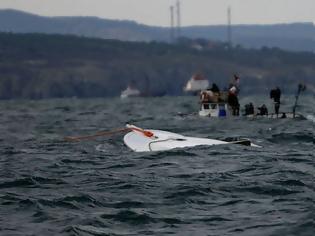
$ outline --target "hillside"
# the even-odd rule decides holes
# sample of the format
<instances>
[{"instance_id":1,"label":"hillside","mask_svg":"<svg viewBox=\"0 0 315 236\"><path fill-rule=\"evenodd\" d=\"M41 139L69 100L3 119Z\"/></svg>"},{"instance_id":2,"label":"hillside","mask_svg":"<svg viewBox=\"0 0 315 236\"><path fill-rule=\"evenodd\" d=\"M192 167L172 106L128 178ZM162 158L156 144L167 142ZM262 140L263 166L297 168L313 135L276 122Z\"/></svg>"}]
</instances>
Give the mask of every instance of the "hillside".
<instances>
[{"instance_id":1,"label":"hillside","mask_svg":"<svg viewBox=\"0 0 315 236\"><path fill-rule=\"evenodd\" d=\"M94 39L72 36L36 34L22 34L0 33L0 99L21 98L30 98L35 99L57 97L98 97L117 96L130 82L134 82L143 91L149 87L150 95L181 95L183 86L193 73L201 72L212 82L216 82L222 88L226 86L234 73L240 74L242 83L242 93L268 93L269 89L277 85L281 86L284 92L294 92L298 82L303 81L314 86L315 70L315 54L286 52L279 49L264 48L260 50L243 49L239 47L227 50L224 44L219 44L203 50L194 50L191 46L194 42L186 41L176 45L161 43L147 43L125 42L110 40Z\"/></svg>"},{"instance_id":2,"label":"hillside","mask_svg":"<svg viewBox=\"0 0 315 236\"><path fill-rule=\"evenodd\" d=\"M124 41L143 41L148 42L152 41L167 42L170 40L170 28L156 27L139 24L131 21L124 21L110 20L93 17L44 17L13 10L0 10L0 31L4 32L27 33L69 34L81 36L109 39L116 39ZM278 47L286 50L299 51L315 51L315 26L311 23L296 23L294 24L266 25L235 25L232 30L233 34L233 42L235 45L239 44L244 47L253 48L260 48L264 46L273 47ZM183 37L192 38L202 38L212 40L226 41L227 35L227 30L225 25L219 26L197 26L183 27L181 31Z\"/></svg>"}]
</instances>

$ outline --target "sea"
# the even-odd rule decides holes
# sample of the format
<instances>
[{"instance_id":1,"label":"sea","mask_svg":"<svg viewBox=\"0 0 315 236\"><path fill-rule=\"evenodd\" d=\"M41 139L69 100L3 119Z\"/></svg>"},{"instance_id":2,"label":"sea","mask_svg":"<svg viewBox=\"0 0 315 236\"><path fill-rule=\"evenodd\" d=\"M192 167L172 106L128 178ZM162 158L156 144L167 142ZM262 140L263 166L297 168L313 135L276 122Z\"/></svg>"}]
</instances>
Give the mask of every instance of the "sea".
<instances>
[{"instance_id":1,"label":"sea","mask_svg":"<svg viewBox=\"0 0 315 236\"><path fill-rule=\"evenodd\" d=\"M51 235L78 235L82 236L101 235L126 236L133 235L187 235L232 236L237 235L252 236L274 235L311 236L315 234L315 96L300 96L297 111L304 118L292 119L278 119L235 117L225 118L206 118L198 116L198 97L129 98L124 100L117 98L80 99L74 98L31 101L27 100L0 101L0 235L16 236ZM257 148L238 145L204 146L157 152L134 153L123 142L124 132L76 142L64 141L65 136L92 135L100 131L108 131L124 128L127 123L147 129L159 129L196 137L221 139L228 138L247 138L262 148ZM270 98L261 96L247 96L240 99L242 106L251 101L256 106L265 103L271 113L273 109ZM291 111L294 103L294 95L283 95L280 111Z\"/></svg>"}]
</instances>

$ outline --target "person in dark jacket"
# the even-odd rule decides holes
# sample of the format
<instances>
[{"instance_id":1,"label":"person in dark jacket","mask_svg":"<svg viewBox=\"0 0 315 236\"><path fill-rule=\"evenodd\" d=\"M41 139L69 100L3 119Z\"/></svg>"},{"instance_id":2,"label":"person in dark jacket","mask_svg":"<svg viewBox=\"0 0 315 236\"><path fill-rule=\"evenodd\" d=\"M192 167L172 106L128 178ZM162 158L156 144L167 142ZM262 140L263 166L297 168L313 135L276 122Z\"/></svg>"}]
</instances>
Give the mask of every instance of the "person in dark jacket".
<instances>
[{"instance_id":1,"label":"person in dark jacket","mask_svg":"<svg viewBox=\"0 0 315 236\"><path fill-rule=\"evenodd\" d=\"M253 115L254 113L254 105L250 102L249 104L248 111L250 115Z\"/></svg>"},{"instance_id":2,"label":"person in dark jacket","mask_svg":"<svg viewBox=\"0 0 315 236\"><path fill-rule=\"evenodd\" d=\"M214 83L213 82L211 89L211 91L215 93L219 93L220 91L218 86Z\"/></svg>"},{"instance_id":3,"label":"person in dark jacket","mask_svg":"<svg viewBox=\"0 0 315 236\"><path fill-rule=\"evenodd\" d=\"M278 118L280 106L281 90L280 91L279 87L275 87L277 88L271 90L270 93L270 98L274 100L274 104L275 112Z\"/></svg>"},{"instance_id":4,"label":"person in dark jacket","mask_svg":"<svg viewBox=\"0 0 315 236\"><path fill-rule=\"evenodd\" d=\"M250 101L250 103L245 105L245 115L244 113L245 116L250 115L254 115L255 111L254 110L254 106Z\"/></svg>"},{"instance_id":5,"label":"person in dark jacket","mask_svg":"<svg viewBox=\"0 0 315 236\"><path fill-rule=\"evenodd\" d=\"M258 107L259 113L256 115L264 116L268 115L268 110L265 104L264 104L260 107Z\"/></svg>"}]
</instances>

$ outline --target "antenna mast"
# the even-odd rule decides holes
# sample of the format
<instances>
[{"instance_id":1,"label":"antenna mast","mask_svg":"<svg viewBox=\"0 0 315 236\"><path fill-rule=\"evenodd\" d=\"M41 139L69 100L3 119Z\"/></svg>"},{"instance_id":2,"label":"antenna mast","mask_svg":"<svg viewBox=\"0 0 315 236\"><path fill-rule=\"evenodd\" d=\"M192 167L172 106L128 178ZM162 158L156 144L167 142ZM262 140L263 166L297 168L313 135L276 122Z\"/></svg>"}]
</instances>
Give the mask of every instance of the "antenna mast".
<instances>
[{"instance_id":1,"label":"antenna mast","mask_svg":"<svg viewBox=\"0 0 315 236\"><path fill-rule=\"evenodd\" d=\"M170 42L173 43L174 41L174 35L175 37L174 32L175 34L174 29L174 6L170 6L170 14L171 20L170 24L171 22L170 35Z\"/></svg>"},{"instance_id":2,"label":"antenna mast","mask_svg":"<svg viewBox=\"0 0 315 236\"><path fill-rule=\"evenodd\" d=\"M177 38L179 38L181 34L181 14L180 1L178 0L177 1L176 5L177 9Z\"/></svg>"},{"instance_id":3,"label":"antenna mast","mask_svg":"<svg viewBox=\"0 0 315 236\"><path fill-rule=\"evenodd\" d=\"M231 48L232 46L232 28L231 23L232 25L231 20L231 8L229 5L227 12L228 22L227 33L228 47Z\"/></svg>"}]
</instances>

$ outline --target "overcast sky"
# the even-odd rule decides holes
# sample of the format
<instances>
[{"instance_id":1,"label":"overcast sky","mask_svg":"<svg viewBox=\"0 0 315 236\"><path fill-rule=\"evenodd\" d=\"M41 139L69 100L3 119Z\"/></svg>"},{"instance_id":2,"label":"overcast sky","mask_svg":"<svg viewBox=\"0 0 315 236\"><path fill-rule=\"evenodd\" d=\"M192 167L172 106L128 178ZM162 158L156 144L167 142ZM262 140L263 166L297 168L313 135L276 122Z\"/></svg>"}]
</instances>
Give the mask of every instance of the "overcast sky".
<instances>
[{"instance_id":1,"label":"overcast sky","mask_svg":"<svg viewBox=\"0 0 315 236\"><path fill-rule=\"evenodd\" d=\"M303 22L315 22L315 0L180 0L181 4L182 25L202 25L227 24L227 8L231 5L232 13L232 24L267 24L280 23ZM170 18L170 6L175 4L177 0L0 0L0 9L11 8L47 16L96 16L109 19L132 20L148 25L169 26Z\"/></svg>"}]
</instances>

